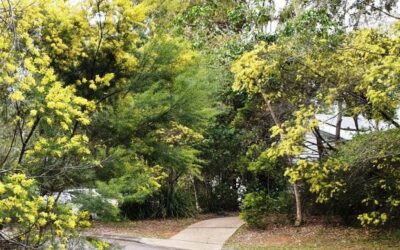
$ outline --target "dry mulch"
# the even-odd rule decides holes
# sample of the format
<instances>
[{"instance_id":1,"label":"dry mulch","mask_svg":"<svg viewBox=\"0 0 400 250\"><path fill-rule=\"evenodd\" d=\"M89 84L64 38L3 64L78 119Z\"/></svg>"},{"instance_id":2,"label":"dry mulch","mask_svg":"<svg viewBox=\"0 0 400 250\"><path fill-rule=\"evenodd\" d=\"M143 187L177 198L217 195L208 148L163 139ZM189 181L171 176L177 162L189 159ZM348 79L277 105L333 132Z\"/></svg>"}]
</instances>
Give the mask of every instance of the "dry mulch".
<instances>
[{"instance_id":1,"label":"dry mulch","mask_svg":"<svg viewBox=\"0 0 400 250\"><path fill-rule=\"evenodd\" d=\"M168 219L155 219L149 220L131 221L115 222L111 223L95 222L92 223L92 227L88 231L88 233L93 234L103 234L118 235L134 237L143 237L158 238L163 239L171 237L188 226L199 221L208 219L218 217L218 215L212 214L201 214L197 216L192 218Z\"/></svg>"},{"instance_id":2,"label":"dry mulch","mask_svg":"<svg viewBox=\"0 0 400 250\"><path fill-rule=\"evenodd\" d=\"M245 225L234 234L225 245L225 249L244 250L285 249L345 249L349 250L374 249L400 249L400 230L379 231L371 229L347 227L333 223L329 224L317 222L312 222L300 227L296 227L289 225L275 225L263 230L252 229Z\"/></svg>"}]
</instances>

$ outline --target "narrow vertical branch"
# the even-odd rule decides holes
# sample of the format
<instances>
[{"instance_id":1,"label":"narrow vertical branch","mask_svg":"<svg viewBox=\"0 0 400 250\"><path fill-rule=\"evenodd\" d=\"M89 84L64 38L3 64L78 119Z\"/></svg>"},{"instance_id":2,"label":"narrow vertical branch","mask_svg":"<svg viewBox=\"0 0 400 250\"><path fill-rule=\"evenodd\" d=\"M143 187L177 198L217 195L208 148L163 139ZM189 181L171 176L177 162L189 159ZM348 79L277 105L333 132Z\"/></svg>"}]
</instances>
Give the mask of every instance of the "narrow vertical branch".
<instances>
[{"instance_id":1,"label":"narrow vertical branch","mask_svg":"<svg viewBox=\"0 0 400 250\"><path fill-rule=\"evenodd\" d=\"M19 157L18 162L19 165L22 161L24 155L26 151L26 147L30 140L39 123L40 119L40 117L38 116L36 116L34 123L28 135L24 141L22 137L22 132L19 133L21 133L22 146ZM21 127L20 130L21 131Z\"/></svg>"},{"instance_id":2,"label":"narrow vertical branch","mask_svg":"<svg viewBox=\"0 0 400 250\"><path fill-rule=\"evenodd\" d=\"M200 207L199 205L197 191L194 178L193 176L189 177L191 178L191 180L193 187L195 199L196 210L199 211L200 211Z\"/></svg>"},{"instance_id":3,"label":"narrow vertical branch","mask_svg":"<svg viewBox=\"0 0 400 250\"><path fill-rule=\"evenodd\" d=\"M17 133L17 126L16 126L13 133L13 137L9 148L6 155L2 161L1 163L1 167L3 167L3 166L6 162L11 152L13 146L15 142Z\"/></svg>"},{"instance_id":4,"label":"narrow vertical branch","mask_svg":"<svg viewBox=\"0 0 400 250\"><path fill-rule=\"evenodd\" d=\"M316 142L319 158L321 160L324 154L325 150L325 148L323 142L321 135L320 137L319 128L317 127L315 128L314 128L312 132L313 132L315 139L316 137Z\"/></svg>"},{"instance_id":5,"label":"narrow vertical branch","mask_svg":"<svg viewBox=\"0 0 400 250\"><path fill-rule=\"evenodd\" d=\"M353 117L355 128L357 132L358 134L360 130L359 128L358 117L358 115L354 116Z\"/></svg>"},{"instance_id":6,"label":"narrow vertical branch","mask_svg":"<svg viewBox=\"0 0 400 250\"><path fill-rule=\"evenodd\" d=\"M103 41L104 31L104 24L105 20L102 21L101 9L100 6L102 2L102 0L98 0L97 2L96 0L96 8L98 20L98 41L95 53L93 58L92 67L92 77L94 80L95 76L95 71L94 71L97 61L99 52ZM104 19L106 18L105 14L104 16Z\"/></svg>"},{"instance_id":7,"label":"narrow vertical branch","mask_svg":"<svg viewBox=\"0 0 400 250\"><path fill-rule=\"evenodd\" d=\"M343 111L343 100L339 100L338 103L338 111L336 125L335 142L336 146L340 143L341 135L341 130Z\"/></svg>"},{"instance_id":8,"label":"narrow vertical branch","mask_svg":"<svg viewBox=\"0 0 400 250\"><path fill-rule=\"evenodd\" d=\"M274 111L273 110L271 103L271 102L265 93L262 93L262 96L264 100L267 105L269 111L272 117L275 124L276 125L280 128L281 128L281 125Z\"/></svg>"},{"instance_id":9,"label":"narrow vertical branch","mask_svg":"<svg viewBox=\"0 0 400 250\"><path fill-rule=\"evenodd\" d=\"M293 186L294 193L296 205L296 213L295 226L299 226L301 225L303 220L302 211L301 193L300 192L299 187L297 182L296 182L292 184ZM267 105L269 111L274 121L275 125L279 127L280 128L282 127L280 122L273 109L271 102L266 94L262 92L262 96L264 100ZM288 161L291 166L292 164L292 159L289 157ZM281 136L281 140L285 140L282 134Z\"/></svg>"}]
</instances>

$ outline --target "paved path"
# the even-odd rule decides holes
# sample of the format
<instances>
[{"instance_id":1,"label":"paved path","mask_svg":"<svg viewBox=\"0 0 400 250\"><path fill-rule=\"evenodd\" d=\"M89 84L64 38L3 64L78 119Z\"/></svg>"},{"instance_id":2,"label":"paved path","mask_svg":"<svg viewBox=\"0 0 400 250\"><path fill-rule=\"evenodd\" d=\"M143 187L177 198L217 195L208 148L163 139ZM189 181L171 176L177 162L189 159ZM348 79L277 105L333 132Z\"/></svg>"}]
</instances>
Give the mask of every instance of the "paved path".
<instances>
[{"instance_id":1,"label":"paved path","mask_svg":"<svg viewBox=\"0 0 400 250\"><path fill-rule=\"evenodd\" d=\"M172 248L168 248L156 246L147 245L143 243L128 241L113 241L113 243L117 244L121 249L128 250L169 250Z\"/></svg>"},{"instance_id":2,"label":"paved path","mask_svg":"<svg viewBox=\"0 0 400 250\"><path fill-rule=\"evenodd\" d=\"M110 249L119 250L182 250L176 248L157 246L149 245L145 243L141 242L142 238L126 236L125 235L103 234L84 234L87 236L95 237L112 244L112 248ZM73 250L77 250L79 249L75 249Z\"/></svg>"},{"instance_id":3,"label":"paved path","mask_svg":"<svg viewBox=\"0 0 400 250\"><path fill-rule=\"evenodd\" d=\"M181 249L188 250L221 250L226 240L228 240L233 234L244 222L238 217L221 217L223 218L218 218L201 221L191 225L169 239L136 238L105 236L101 237L112 239L127 250L135 249L139 250L160 250L173 249L177 250Z\"/></svg>"},{"instance_id":4,"label":"paved path","mask_svg":"<svg viewBox=\"0 0 400 250\"><path fill-rule=\"evenodd\" d=\"M201 221L190 226L169 239L163 240L146 238L141 240L144 244L167 247L174 247L179 249L196 250L218 250L222 249L223 245L244 222L237 217L225 217L221 218L218 218Z\"/></svg>"}]
</instances>

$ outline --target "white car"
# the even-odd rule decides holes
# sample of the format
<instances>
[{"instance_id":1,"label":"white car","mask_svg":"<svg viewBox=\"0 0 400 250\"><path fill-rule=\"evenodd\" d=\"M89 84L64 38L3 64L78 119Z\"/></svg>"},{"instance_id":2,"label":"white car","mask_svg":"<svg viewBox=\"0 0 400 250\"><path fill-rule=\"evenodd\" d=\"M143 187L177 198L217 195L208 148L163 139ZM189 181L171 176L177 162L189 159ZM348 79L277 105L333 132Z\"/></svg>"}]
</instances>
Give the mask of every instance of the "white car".
<instances>
[{"instance_id":1,"label":"white car","mask_svg":"<svg viewBox=\"0 0 400 250\"><path fill-rule=\"evenodd\" d=\"M72 205L72 209L76 212L80 210L81 209L81 205L80 204L76 204L75 201L79 195L80 194L85 194L94 197L101 197L102 195L97 192L96 189L83 188L79 189L67 189L60 193L53 193L52 196L57 199L58 196L58 202L60 202L64 204L68 203ZM118 207L118 200L116 199L108 198L104 198L102 199L115 207ZM97 218L97 214L92 214L92 216L95 220Z\"/></svg>"}]
</instances>

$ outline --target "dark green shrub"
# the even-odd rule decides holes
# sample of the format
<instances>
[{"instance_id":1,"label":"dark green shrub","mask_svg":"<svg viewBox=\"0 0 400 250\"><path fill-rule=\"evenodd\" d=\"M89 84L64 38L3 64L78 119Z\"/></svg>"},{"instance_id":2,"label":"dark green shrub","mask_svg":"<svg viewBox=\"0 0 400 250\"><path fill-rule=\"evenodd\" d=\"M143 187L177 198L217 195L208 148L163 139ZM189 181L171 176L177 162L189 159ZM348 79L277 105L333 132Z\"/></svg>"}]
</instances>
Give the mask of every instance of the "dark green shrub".
<instances>
[{"instance_id":1,"label":"dark green shrub","mask_svg":"<svg viewBox=\"0 0 400 250\"><path fill-rule=\"evenodd\" d=\"M74 203L80 205L80 209L90 212L93 218L102 221L110 222L111 221L119 221L121 217L120 216L120 211L118 206L111 204L107 199L102 196L96 196L89 194L83 193L79 193L81 194L77 194L73 200Z\"/></svg>"},{"instance_id":2,"label":"dark green shrub","mask_svg":"<svg viewBox=\"0 0 400 250\"><path fill-rule=\"evenodd\" d=\"M197 212L193 193L190 192L181 188L180 188L171 193L170 193L163 189L147 197L144 201L140 201L132 199L125 199L120 207L122 215L127 218L134 220L139 219L164 218L190 217L196 214Z\"/></svg>"},{"instance_id":3,"label":"dark green shrub","mask_svg":"<svg viewBox=\"0 0 400 250\"><path fill-rule=\"evenodd\" d=\"M209 212L238 211L239 207L237 188L232 188L232 186L227 183L221 183L210 190L200 188L197 190L202 191L198 193L199 197L199 204L203 212Z\"/></svg>"},{"instance_id":4,"label":"dark green shrub","mask_svg":"<svg viewBox=\"0 0 400 250\"><path fill-rule=\"evenodd\" d=\"M277 197L273 197L269 195L263 191L246 194L243 201L242 210L240 215L242 219L246 221L250 227L260 228L263 229L267 227L272 224L282 224L288 222L288 216L289 212L292 207L292 202L290 199L289 194L285 192L281 192Z\"/></svg>"},{"instance_id":5,"label":"dark green shrub","mask_svg":"<svg viewBox=\"0 0 400 250\"><path fill-rule=\"evenodd\" d=\"M400 223L400 157L400 129L391 129L386 131L377 131L357 136L340 147L337 153L330 158L332 165L337 167L332 169L321 182L333 184L339 183L341 185L326 185L318 194L330 195L333 197L326 201L326 204L332 207L334 213L342 217L344 221L350 224L355 223L360 223L365 226L378 226L387 225L398 226ZM330 166L326 163L323 167Z\"/></svg>"}]
</instances>

